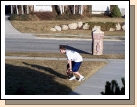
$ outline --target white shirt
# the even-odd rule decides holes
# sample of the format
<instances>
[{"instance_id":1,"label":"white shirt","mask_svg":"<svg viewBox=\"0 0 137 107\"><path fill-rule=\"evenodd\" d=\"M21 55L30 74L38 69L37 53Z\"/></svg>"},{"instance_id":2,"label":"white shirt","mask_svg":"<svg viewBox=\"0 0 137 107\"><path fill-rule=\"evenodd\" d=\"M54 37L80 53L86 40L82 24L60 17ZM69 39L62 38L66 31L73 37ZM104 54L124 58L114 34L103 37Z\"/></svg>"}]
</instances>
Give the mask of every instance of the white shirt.
<instances>
[{"instance_id":1,"label":"white shirt","mask_svg":"<svg viewBox=\"0 0 137 107\"><path fill-rule=\"evenodd\" d=\"M79 62L83 61L83 59L81 55L77 52L72 50L66 50L67 59L75 62Z\"/></svg>"}]
</instances>

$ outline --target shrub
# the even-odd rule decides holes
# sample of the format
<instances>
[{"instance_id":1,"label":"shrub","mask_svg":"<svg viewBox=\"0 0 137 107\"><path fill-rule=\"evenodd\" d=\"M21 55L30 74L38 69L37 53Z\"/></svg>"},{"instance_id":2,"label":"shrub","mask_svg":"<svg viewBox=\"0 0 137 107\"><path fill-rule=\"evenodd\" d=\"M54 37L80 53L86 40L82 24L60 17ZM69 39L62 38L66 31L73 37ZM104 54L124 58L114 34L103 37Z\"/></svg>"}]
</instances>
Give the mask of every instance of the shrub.
<instances>
[{"instance_id":1,"label":"shrub","mask_svg":"<svg viewBox=\"0 0 137 107\"><path fill-rule=\"evenodd\" d=\"M20 15L15 14L11 14L9 18L9 20L13 20L24 21L35 21L40 19L38 18L37 17L35 14L22 14L24 15L18 14Z\"/></svg>"},{"instance_id":2,"label":"shrub","mask_svg":"<svg viewBox=\"0 0 137 107\"><path fill-rule=\"evenodd\" d=\"M104 17L109 18L109 15L107 15L104 13L100 14L92 14L92 17L99 17L103 18L101 17L106 18Z\"/></svg>"},{"instance_id":3,"label":"shrub","mask_svg":"<svg viewBox=\"0 0 137 107\"><path fill-rule=\"evenodd\" d=\"M104 95L125 95L125 79L124 78L120 79L122 80L123 86L120 88L118 85L117 81L115 80L110 81L112 82L107 81L105 87L105 92L102 91L101 94Z\"/></svg>"},{"instance_id":4,"label":"shrub","mask_svg":"<svg viewBox=\"0 0 137 107\"><path fill-rule=\"evenodd\" d=\"M55 19L56 20L76 20L84 17L78 14L73 15L69 14L63 14L61 15L57 15Z\"/></svg>"},{"instance_id":5,"label":"shrub","mask_svg":"<svg viewBox=\"0 0 137 107\"><path fill-rule=\"evenodd\" d=\"M89 30L93 30L91 29L95 26L100 26L102 31L107 31L111 28L115 28L116 23L112 22L84 22L89 24L87 25L90 25L89 28Z\"/></svg>"},{"instance_id":6,"label":"shrub","mask_svg":"<svg viewBox=\"0 0 137 107\"><path fill-rule=\"evenodd\" d=\"M118 5L115 5L112 10L111 13L111 17L121 17L122 16L119 8Z\"/></svg>"},{"instance_id":7,"label":"shrub","mask_svg":"<svg viewBox=\"0 0 137 107\"><path fill-rule=\"evenodd\" d=\"M56 15L55 16L54 12L35 12L34 14L41 20L50 20L55 19Z\"/></svg>"}]
</instances>

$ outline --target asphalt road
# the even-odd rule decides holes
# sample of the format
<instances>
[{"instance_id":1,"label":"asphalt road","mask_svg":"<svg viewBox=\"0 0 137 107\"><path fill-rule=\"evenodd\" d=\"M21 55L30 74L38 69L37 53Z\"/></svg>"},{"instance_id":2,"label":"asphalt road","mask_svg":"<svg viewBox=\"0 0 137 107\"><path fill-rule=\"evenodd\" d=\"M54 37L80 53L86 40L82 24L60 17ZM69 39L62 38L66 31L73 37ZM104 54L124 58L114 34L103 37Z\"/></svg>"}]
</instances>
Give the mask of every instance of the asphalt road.
<instances>
[{"instance_id":1,"label":"asphalt road","mask_svg":"<svg viewBox=\"0 0 137 107\"><path fill-rule=\"evenodd\" d=\"M43 39L29 38L31 39L25 38L6 38L5 41L5 51L8 52L59 52L59 45L66 45L67 47L67 48L75 50L81 53L92 53L91 49L92 45L91 46L91 41L81 40L75 41L77 40L55 40ZM105 41L103 42L104 44L104 49L103 53L106 54L125 54L125 41Z\"/></svg>"}]
</instances>

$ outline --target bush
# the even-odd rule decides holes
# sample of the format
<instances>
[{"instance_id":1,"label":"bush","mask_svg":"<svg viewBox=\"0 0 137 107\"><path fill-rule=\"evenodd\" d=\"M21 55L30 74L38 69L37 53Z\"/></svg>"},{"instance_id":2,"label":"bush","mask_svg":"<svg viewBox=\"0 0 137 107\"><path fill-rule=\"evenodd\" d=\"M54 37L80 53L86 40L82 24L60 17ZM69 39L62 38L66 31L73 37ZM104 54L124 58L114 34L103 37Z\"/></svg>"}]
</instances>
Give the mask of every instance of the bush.
<instances>
[{"instance_id":1,"label":"bush","mask_svg":"<svg viewBox=\"0 0 137 107\"><path fill-rule=\"evenodd\" d=\"M34 14L41 20L51 20L55 19L56 15L55 16L54 12L35 12Z\"/></svg>"},{"instance_id":2,"label":"bush","mask_svg":"<svg viewBox=\"0 0 137 107\"><path fill-rule=\"evenodd\" d=\"M40 19L38 18L37 17L35 14L22 14L24 15L18 14L20 15L15 14L11 14L9 18L9 20L13 20L24 21L36 21Z\"/></svg>"},{"instance_id":3,"label":"bush","mask_svg":"<svg viewBox=\"0 0 137 107\"><path fill-rule=\"evenodd\" d=\"M56 20L76 20L84 17L78 14L73 15L69 14L63 14L61 15L57 15L55 19Z\"/></svg>"},{"instance_id":4,"label":"bush","mask_svg":"<svg viewBox=\"0 0 137 107\"><path fill-rule=\"evenodd\" d=\"M111 13L111 17L121 17L122 16L119 8L118 5L115 5L112 10Z\"/></svg>"},{"instance_id":5,"label":"bush","mask_svg":"<svg viewBox=\"0 0 137 107\"><path fill-rule=\"evenodd\" d=\"M90 25L89 28L89 30L93 30L91 29L95 26L100 26L102 31L107 31L111 28L115 28L116 23L112 22L84 22L89 24L87 25Z\"/></svg>"},{"instance_id":6,"label":"bush","mask_svg":"<svg viewBox=\"0 0 137 107\"><path fill-rule=\"evenodd\" d=\"M120 88L118 85L117 81L115 80L110 81L112 82L107 81L105 87L105 92L102 91L101 94L104 95L125 95L125 79L124 78L120 79L122 80L123 86Z\"/></svg>"}]
</instances>

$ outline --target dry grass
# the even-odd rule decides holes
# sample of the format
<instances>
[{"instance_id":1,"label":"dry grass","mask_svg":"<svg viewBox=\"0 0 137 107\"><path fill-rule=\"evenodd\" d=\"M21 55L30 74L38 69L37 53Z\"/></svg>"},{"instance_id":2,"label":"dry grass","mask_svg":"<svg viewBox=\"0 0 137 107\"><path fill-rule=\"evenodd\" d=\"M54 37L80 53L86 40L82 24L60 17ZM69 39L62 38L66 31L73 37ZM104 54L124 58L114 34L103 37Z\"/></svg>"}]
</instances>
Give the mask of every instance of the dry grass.
<instances>
[{"instance_id":1,"label":"dry grass","mask_svg":"<svg viewBox=\"0 0 137 107\"><path fill-rule=\"evenodd\" d=\"M45 61L27 60L12 60L6 59L5 62L5 94L8 95L14 95L18 87L24 88L26 96L27 95L66 95L71 91L73 90L83 82L74 81L70 81L67 79L65 71L66 71L66 61L51 61L47 60ZM88 61L89 62L84 61L82 64L80 70L78 71L86 77L86 79L96 72L101 68L107 64L106 62L102 62Z\"/></svg>"},{"instance_id":2,"label":"dry grass","mask_svg":"<svg viewBox=\"0 0 137 107\"><path fill-rule=\"evenodd\" d=\"M25 52L6 52L5 55L8 56L16 56L31 57L46 57L49 58L47 57L51 58L49 57L54 58L65 58L67 57L63 54L59 53L39 53ZM98 58L109 59L125 59L125 55L123 54L111 54L97 55L85 54L81 54L83 58L96 58L100 59Z\"/></svg>"},{"instance_id":3,"label":"dry grass","mask_svg":"<svg viewBox=\"0 0 137 107\"><path fill-rule=\"evenodd\" d=\"M55 31L57 32L50 31L50 28L54 27L56 25L68 24L80 21L85 22L125 22L124 20L126 19L122 18L103 18L94 17L90 18L86 18L77 20L71 20L67 21L61 20L53 20L37 21L11 21L11 24L18 30L23 33L27 33L42 34L63 34L78 35L86 35L90 36L91 34L91 30L75 30L59 31ZM106 34L104 35L109 36L114 35L114 36L125 35L125 32L123 31L119 32L121 31L117 31L111 32L108 31L104 33Z\"/></svg>"},{"instance_id":4,"label":"dry grass","mask_svg":"<svg viewBox=\"0 0 137 107\"><path fill-rule=\"evenodd\" d=\"M78 38L91 39L91 30L68 30L66 31L60 31L62 32L58 31L54 32L49 31L48 30L46 34L34 34L34 36L45 38L54 38L52 37L57 38ZM104 36L124 36L125 34L125 32L123 31L112 31L114 32L108 31L104 31Z\"/></svg>"}]
</instances>

